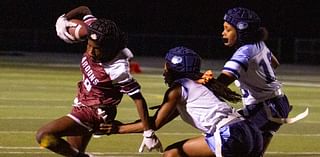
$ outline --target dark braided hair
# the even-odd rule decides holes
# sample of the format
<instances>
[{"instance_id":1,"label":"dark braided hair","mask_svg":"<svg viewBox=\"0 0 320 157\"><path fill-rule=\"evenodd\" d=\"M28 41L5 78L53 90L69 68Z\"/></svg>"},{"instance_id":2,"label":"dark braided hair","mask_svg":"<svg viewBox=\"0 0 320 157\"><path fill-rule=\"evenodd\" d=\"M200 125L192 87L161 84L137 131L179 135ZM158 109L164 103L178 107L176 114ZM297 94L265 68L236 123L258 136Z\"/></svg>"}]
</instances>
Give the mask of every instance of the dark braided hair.
<instances>
[{"instance_id":1,"label":"dark braided hair","mask_svg":"<svg viewBox=\"0 0 320 157\"><path fill-rule=\"evenodd\" d=\"M233 103L237 103L241 101L242 100L242 96L225 85L221 83L214 78L213 78L203 85L206 87L212 92L213 92L215 96L217 96L220 100L224 101L228 101ZM196 74L187 74L189 75L178 73L169 69L169 71L168 71L170 75L167 77L171 77L172 81L182 78L188 78L192 80L196 80L201 79L202 75L202 73ZM176 84L173 82L168 82L169 86L173 86Z\"/></svg>"},{"instance_id":2,"label":"dark braided hair","mask_svg":"<svg viewBox=\"0 0 320 157\"><path fill-rule=\"evenodd\" d=\"M204 75L200 72L201 62L201 58L196 52L191 49L181 46L180 47L176 47L169 50L166 55L165 59L168 72L167 70L166 80L167 82L170 87L176 84L175 83L174 81L179 79L182 78L188 78L192 80L196 80L201 79L202 75ZM212 78L209 82L204 85L211 91L221 100L226 100L232 102L237 102L241 100L241 95L233 91L229 88L223 84L217 81L216 79Z\"/></svg>"},{"instance_id":3,"label":"dark braided hair","mask_svg":"<svg viewBox=\"0 0 320 157\"><path fill-rule=\"evenodd\" d=\"M225 85L221 83L214 78L213 78L209 80L205 85L208 89L214 93L218 98L229 101L230 102L236 103L242 100L242 96L236 92L234 91L233 91Z\"/></svg>"},{"instance_id":4,"label":"dark braided hair","mask_svg":"<svg viewBox=\"0 0 320 157\"><path fill-rule=\"evenodd\" d=\"M108 20L103 18L97 20L91 24L88 28L88 38L96 42L102 49L105 53L104 55L103 53L103 61L107 61L111 60L116 56L119 51L127 46L127 37L124 32L122 32L118 26L117 27L116 23L111 20Z\"/></svg>"}]
</instances>

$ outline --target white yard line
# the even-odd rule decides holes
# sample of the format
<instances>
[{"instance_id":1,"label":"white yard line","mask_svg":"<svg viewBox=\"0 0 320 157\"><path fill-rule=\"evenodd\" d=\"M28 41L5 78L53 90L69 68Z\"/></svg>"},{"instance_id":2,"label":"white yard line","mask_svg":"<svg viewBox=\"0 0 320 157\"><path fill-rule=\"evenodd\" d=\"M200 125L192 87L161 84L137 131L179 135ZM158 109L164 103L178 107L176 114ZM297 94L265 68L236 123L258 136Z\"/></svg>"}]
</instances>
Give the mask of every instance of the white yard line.
<instances>
[{"instance_id":1,"label":"white yard line","mask_svg":"<svg viewBox=\"0 0 320 157\"><path fill-rule=\"evenodd\" d=\"M189 133L173 132L159 132L161 131L157 132L157 135L170 136L192 136L201 135L201 133ZM297 134L281 133L277 133L276 136L289 136L306 137L320 137L320 133L318 134ZM0 134L34 134L37 132L33 131L0 131ZM136 133L138 134L125 134L128 136L140 136L140 134ZM29 147L28 147L26 148L31 148ZM1 150L1 145L0 148Z\"/></svg>"},{"instance_id":2,"label":"white yard line","mask_svg":"<svg viewBox=\"0 0 320 157\"><path fill-rule=\"evenodd\" d=\"M134 152L88 152L96 156L103 157L101 156L108 157L134 157L144 155L156 155L161 153L155 152L142 153ZM23 147L17 147L13 149L16 150L22 150L20 151L7 151L9 148L9 150L13 148L7 147L1 147L0 145L0 154L54 154L53 152L41 151L40 152L36 151L28 152L23 150L29 150L31 149L26 149ZM267 150L266 154L275 155L309 155L307 156L314 155L320 155L320 152L286 152L272 151L268 152ZM5 149L6 150L5 152L1 152L1 149ZM120 155L122 156L119 156Z\"/></svg>"},{"instance_id":3,"label":"white yard line","mask_svg":"<svg viewBox=\"0 0 320 157\"><path fill-rule=\"evenodd\" d=\"M319 89L320 85L319 83L315 83L301 82L283 82L284 85L286 86L286 85L290 86L294 86L307 87L318 87Z\"/></svg>"},{"instance_id":4,"label":"white yard line","mask_svg":"<svg viewBox=\"0 0 320 157\"><path fill-rule=\"evenodd\" d=\"M272 154L281 155L279 154L288 155L320 155L320 152L282 152L272 151L268 152L267 150L266 154Z\"/></svg>"}]
</instances>

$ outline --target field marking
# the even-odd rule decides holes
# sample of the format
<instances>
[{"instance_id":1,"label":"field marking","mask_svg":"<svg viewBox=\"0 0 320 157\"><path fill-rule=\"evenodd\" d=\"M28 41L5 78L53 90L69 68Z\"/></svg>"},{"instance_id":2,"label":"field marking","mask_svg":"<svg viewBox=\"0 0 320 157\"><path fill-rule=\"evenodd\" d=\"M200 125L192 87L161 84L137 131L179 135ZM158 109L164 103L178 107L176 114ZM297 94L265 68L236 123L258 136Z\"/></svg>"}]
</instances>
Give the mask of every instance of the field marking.
<instances>
[{"instance_id":1,"label":"field marking","mask_svg":"<svg viewBox=\"0 0 320 157\"><path fill-rule=\"evenodd\" d=\"M12 149L27 150L33 150L36 149L34 150L44 149L40 147L14 147L0 146L0 149Z\"/></svg>"},{"instance_id":2,"label":"field marking","mask_svg":"<svg viewBox=\"0 0 320 157\"><path fill-rule=\"evenodd\" d=\"M90 154L101 157L102 154L102 156L113 157L134 157L138 155L140 156L143 155L157 155L162 153L156 152L146 152L142 153L136 152L91 152L89 151ZM275 155L273 154L280 155L320 155L320 152L290 152L272 151L267 151L266 154L268 154ZM52 152L50 152L46 150L44 151L35 151L31 152L23 151L10 151L0 152L0 154L55 154ZM17 150L31 150L31 149L24 147L4 147L0 146L0 151L1 149L6 150L10 149ZM44 148L38 148L36 149L32 149L35 150L39 150ZM115 156L116 155L118 156ZM122 156L119 156L120 155Z\"/></svg>"},{"instance_id":3,"label":"field marking","mask_svg":"<svg viewBox=\"0 0 320 157\"><path fill-rule=\"evenodd\" d=\"M65 99L61 98L57 99L58 98L53 99L55 98L41 98L43 99L39 98L26 98L28 99L24 98L20 99L15 97L15 98L0 97L0 100L13 100L18 101L16 100L21 101L46 101L44 102L53 101L70 101L72 104L73 99L71 97L71 99L69 98Z\"/></svg>"},{"instance_id":4,"label":"field marking","mask_svg":"<svg viewBox=\"0 0 320 157\"><path fill-rule=\"evenodd\" d=\"M33 120L46 119L54 119L57 117L38 117L40 116L36 117L20 117L14 116L16 117L0 117L0 120L21 120L26 119L30 120L35 119ZM302 120L297 123L313 124L320 124L320 121L313 120L315 121L309 120ZM118 119L124 122L125 121L133 121L136 119ZM119 110L132 110L132 108L122 108L120 109L119 107ZM183 121L182 119L178 118L176 119L172 120L174 121ZM0 107L1 109L1 104ZM60 115L63 116L65 115ZM59 108L58 106L57 108Z\"/></svg>"},{"instance_id":5,"label":"field marking","mask_svg":"<svg viewBox=\"0 0 320 157\"><path fill-rule=\"evenodd\" d=\"M282 83L286 86L291 86L306 87L318 87L319 89L320 85L319 83L315 83L301 82L292 82L288 81L290 82L284 82Z\"/></svg>"},{"instance_id":6,"label":"field marking","mask_svg":"<svg viewBox=\"0 0 320 157\"><path fill-rule=\"evenodd\" d=\"M284 152L272 151L268 152L267 150L266 154L275 154L279 155L277 154L290 155L320 155L320 152Z\"/></svg>"},{"instance_id":7,"label":"field marking","mask_svg":"<svg viewBox=\"0 0 320 157\"><path fill-rule=\"evenodd\" d=\"M170 136L190 136L203 135L199 132L200 133L188 133L170 132L159 132L161 131L157 132L157 135ZM298 134L280 133L276 133L275 136L286 136L303 137L320 137L320 134ZM34 134L37 132L35 131L0 131L0 134ZM136 136L140 136L140 134L138 133L133 133L131 134L124 134L122 135ZM0 148L1 150L1 145ZM106 137L108 137L107 135Z\"/></svg>"},{"instance_id":8,"label":"field marking","mask_svg":"<svg viewBox=\"0 0 320 157\"><path fill-rule=\"evenodd\" d=\"M0 108L18 108L16 107L23 108L51 108L49 109L54 108L66 108L71 109L72 105L70 102L70 105L56 105L52 106L48 105L47 106L41 105L0 105ZM135 110L135 108L134 107L130 108L132 107L119 107L116 109L121 110Z\"/></svg>"},{"instance_id":9,"label":"field marking","mask_svg":"<svg viewBox=\"0 0 320 157\"><path fill-rule=\"evenodd\" d=\"M54 153L47 150L43 148L39 147L12 147L0 146L0 154L54 154ZM107 155L109 156L107 157L113 157L108 155L116 155L118 156L115 157L120 157L119 155L126 155L122 157L133 157L132 155L136 156L137 155L154 155L161 154L158 152L146 152L142 153L136 152L100 152L93 152L87 151L91 154L100 156L103 155L103 156ZM31 151L33 152L23 151L25 150L45 150L43 151ZM8 150L21 150L19 151L6 151ZM1 152L1 150L6 150L3 152Z\"/></svg>"}]
</instances>

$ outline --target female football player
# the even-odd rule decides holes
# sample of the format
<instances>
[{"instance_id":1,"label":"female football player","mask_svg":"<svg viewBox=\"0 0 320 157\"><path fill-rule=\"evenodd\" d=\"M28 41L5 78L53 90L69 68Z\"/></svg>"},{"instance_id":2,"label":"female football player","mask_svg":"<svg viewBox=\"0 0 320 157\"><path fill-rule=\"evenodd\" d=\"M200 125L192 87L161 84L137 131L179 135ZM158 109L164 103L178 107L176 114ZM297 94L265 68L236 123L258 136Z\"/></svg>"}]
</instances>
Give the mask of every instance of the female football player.
<instances>
[{"instance_id":1,"label":"female football player","mask_svg":"<svg viewBox=\"0 0 320 157\"><path fill-rule=\"evenodd\" d=\"M99 133L99 127L100 123L107 123L113 121L117 113L117 106L121 101L124 94L130 96L136 105L139 116L141 119L144 132L143 144L150 150L156 146L160 148L161 144L155 135L149 124L148 117L148 112L146 102L140 90L140 86L129 72L129 60L132 56L131 52L127 47L127 40L125 35L113 21L104 19L97 19L92 15L90 9L84 6L81 6L58 18L56 25L57 35L67 43L74 43L78 42L68 33L66 28L70 25L68 20L79 16L83 17L84 22L88 25L88 35L87 46L80 63L80 70L82 74L82 80L78 82L78 90L71 112L67 115L48 123L39 129L36 135L36 139L41 146L61 155L65 156L80 157L87 157L85 150L93 134ZM67 137L66 141L63 137Z\"/></svg>"},{"instance_id":2,"label":"female football player","mask_svg":"<svg viewBox=\"0 0 320 157\"><path fill-rule=\"evenodd\" d=\"M253 11L246 8L237 7L228 10L224 16L224 20L222 36L224 41L225 46L231 47L235 49L233 56L226 62L220 75L217 80L227 86L236 80L238 80L238 84L243 94L243 99L244 107L240 112L244 117L248 118L262 130L264 140L264 152L273 136L273 134L280 128L281 124L273 119L286 118L291 110L291 107L286 96L281 89L282 87L280 82L276 78L274 69L280 64L266 45L264 41L267 37L267 30L261 27L261 18Z\"/></svg>"},{"instance_id":3,"label":"female football player","mask_svg":"<svg viewBox=\"0 0 320 157\"><path fill-rule=\"evenodd\" d=\"M211 79L213 83L209 85L204 85L197 82L201 75L200 71L201 59L197 53L190 49L183 47L177 47L169 50L167 54L166 53L163 77L165 82L169 87L164 96L163 103L152 118L154 125L156 131L179 115L187 123L204 133L204 136L195 137L174 143L166 148L163 157L178 157L182 156L195 157L222 157L259 157L262 153L262 137L259 129L248 121L243 119L225 100L232 101L240 101L242 97L214 79ZM100 129L106 131L106 133L125 133L140 132L144 129L142 123L137 123L110 125L101 125Z\"/></svg>"}]
</instances>

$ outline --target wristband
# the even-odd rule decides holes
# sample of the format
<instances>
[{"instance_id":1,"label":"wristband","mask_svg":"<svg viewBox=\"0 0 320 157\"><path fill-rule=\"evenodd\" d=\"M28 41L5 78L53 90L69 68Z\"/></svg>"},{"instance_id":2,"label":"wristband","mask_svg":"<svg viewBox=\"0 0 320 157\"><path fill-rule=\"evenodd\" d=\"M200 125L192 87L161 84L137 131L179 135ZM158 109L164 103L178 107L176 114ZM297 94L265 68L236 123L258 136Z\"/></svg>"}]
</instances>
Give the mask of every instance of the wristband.
<instances>
[{"instance_id":1,"label":"wristband","mask_svg":"<svg viewBox=\"0 0 320 157\"><path fill-rule=\"evenodd\" d=\"M143 133L143 136L149 138L153 136L154 134L154 130L150 129L149 130L145 130Z\"/></svg>"}]
</instances>

